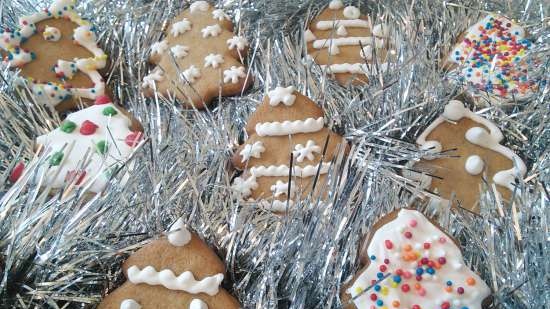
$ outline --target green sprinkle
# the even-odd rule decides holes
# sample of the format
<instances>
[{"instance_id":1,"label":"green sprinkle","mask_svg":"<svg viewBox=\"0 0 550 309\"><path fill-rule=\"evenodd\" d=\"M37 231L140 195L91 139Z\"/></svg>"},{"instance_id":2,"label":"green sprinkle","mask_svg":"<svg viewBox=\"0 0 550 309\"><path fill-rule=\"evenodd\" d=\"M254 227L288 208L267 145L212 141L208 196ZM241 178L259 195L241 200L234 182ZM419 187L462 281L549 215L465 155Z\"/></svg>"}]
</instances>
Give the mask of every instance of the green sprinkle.
<instances>
[{"instance_id":1,"label":"green sprinkle","mask_svg":"<svg viewBox=\"0 0 550 309\"><path fill-rule=\"evenodd\" d=\"M58 166L61 162L64 156L63 152L59 151L57 151L50 157L49 161L52 166Z\"/></svg>"},{"instance_id":2,"label":"green sprinkle","mask_svg":"<svg viewBox=\"0 0 550 309\"><path fill-rule=\"evenodd\" d=\"M107 152L108 148L106 141L102 140L96 144L96 148L99 153L101 154L105 154Z\"/></svg>"},{"instance_id":3,"label":"green sprinkle","mask_svg":"<svg viewBox=\"0 0 550 309\"><path fill-rule=\"evenodd\" d=\"M76 123L73 122L69 120L67 120L63 122L60 127L61 131L65 132L66 133L70 133L74 131L76 127Z\"/></svg>"},{"instance_id":4,"label":"green sprinkle","mask_svg":"<svg viewBox=\"0 0 550 309\"><path fill-rule=\"evenodd\" d=\"M109 107L105 107L102 112L104 114L102 115L109 116L113 116L117 114L117 113L116 109L111 106L107 106Z\"/></svg>"}]
</instances>

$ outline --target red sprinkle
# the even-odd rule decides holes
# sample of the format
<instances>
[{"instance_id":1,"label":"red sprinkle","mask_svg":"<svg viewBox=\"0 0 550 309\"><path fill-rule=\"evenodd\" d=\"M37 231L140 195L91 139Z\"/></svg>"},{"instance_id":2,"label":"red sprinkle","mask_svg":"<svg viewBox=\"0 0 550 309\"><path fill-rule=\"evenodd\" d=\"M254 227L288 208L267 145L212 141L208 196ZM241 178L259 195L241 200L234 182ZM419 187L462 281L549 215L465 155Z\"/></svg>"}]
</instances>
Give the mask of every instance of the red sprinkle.
<instances>
[{"instance_id":1,"label":"red sprinkle","mask_svg":"<svg viewBox=\"0 0 550 309\"><path fill-rule=\"evenodd\" d=\"M409 239L412 238L412 233L408 231L404 233L404 236Z\"/></svg>"},{"instance_id":2,"label":"red sprinkle","mask_svg":"<svg viewBox=\"0 0 550 309\"><path fill-rule=\"evenodd\" d=\"M448 302L443 302L441 306L441 309L449 309L450 307L450 303Z\"/></svg>"},{"instance_id":3,"label":"red sprinkle","mask_svg":"<svg viewBox=\"0 0 550 309\"><path fill-rule=\"evenodd\" d=\"M401 290L406 293L406 292L410 291L410 286L408 284L404 284L401 286Z\"/></svg>"},{"instance_id":4,"label":"red sprinkle","mask_svg":"<svg viewBox=\"0 0 550 309\"><path fill-rule=\"evenodd\" d=\"M142 137L142 132L136 131L132 132L131 132L126 136L125 141L125 142L128 146L133 147L137 145L141 139Z\"/></svg>"},{"instance_id":5,"label":"red sprinkle","mask_svg":"<svg viewBox=\"0 0 550 309\"><path fill-rule=\"evenodd\" d=\"M88 120L85 120L82 124L80 129L80 133L83 135L93 135L98 127L96 124Z\"/></svg>"},{"instance_id":6,"label":"red sprinkle","mask_svg":"<svg viewBox=\"0 0 550 309\"><path fill-rule=\"evenodd\" d=\"M377 299L377 295L374 293L373 292L370 296L370 298L372 301L376 301Z\"/></svg>"},{"instance_id":7,"label":"red sprinkle","mask_svg":"<svg viewBox=\"0 0 550 309\"><path fill-rule=\"evenodd\" d=\"M430 243L424 243L423 245L424 249L430 249L431 246Z\"/></svg>"},{"instance_id":8,"label":"red sprinkle","mask_svg":"<svg viewBox=\"0 0 550 309\"><path fill-rule=\"evenodd\" d=\"M463 294L464 292L464 288L462 287L458 287L457 290L458 295L459 294Z\"/></svg>"},{"instance_id":9,"label":"red sprinkle","mask_svg":"<svg viewBox=\"0 0 550 309\"><path fill-rule=\"evenodd\" d=\"M22 173L24 170L25 166L23 162L19 162L13 169L9 177L10 182L15 183L19 179L22 174Z\"/></svg>"},{"instance_id":10,"label":"red sprinkle","mask_svg":"<svg viewBox=\"0 0 550 309\"><path fill-rule=\"evenodd\" d=\"M446 258L444 257L440 257L439 259L438 257L438 262L443 265L446 263Z\"/></svg>"},{"instance_id":11,"label":"red sprinkle","mask_svg":"<svg viewBox=\"0 0 550 309\"><path fill-rule=\"evenodd\" d=\"M106 95L100 95L102 96L98 96L95 101L95 105L99 105L111 103L113 101Z\"/></svg>"},{"instance_id":12,"label":"red sprinkle","mask_svg":"<svg viewBox=\"0 0 550 309\"><path fill-rule=\"evenodd\" d=\"M385 245L387 249L391 250L393 247L393 243L389 240L385 240Z\"/></svg>"},{"instance_id":13,"label":"red sprinkle","mask_svg":"<svg viewBox=\"0 0 550 309\"><path fill-rule=\"evenodd\" d=\"M380 265L379 270L382 272L386 272L387 268L385 265Z\"/></svg>"}]
</instances>

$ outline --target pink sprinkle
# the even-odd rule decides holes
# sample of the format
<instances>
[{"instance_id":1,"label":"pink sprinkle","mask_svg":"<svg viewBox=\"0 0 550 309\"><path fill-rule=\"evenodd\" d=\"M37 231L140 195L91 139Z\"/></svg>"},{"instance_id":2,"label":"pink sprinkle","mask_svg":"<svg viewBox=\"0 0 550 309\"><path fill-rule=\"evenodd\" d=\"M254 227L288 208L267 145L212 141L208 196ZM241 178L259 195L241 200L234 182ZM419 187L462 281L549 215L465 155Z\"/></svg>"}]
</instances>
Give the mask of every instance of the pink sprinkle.
<instances>
[{"instance_id":1,"label":"pink sprinkle","mask_svg":"<svg viewBox=\"0 0 550 309\"><path fill-rule=\"evenodd\" d=\"M425 296L426 294L426 290L423 288L421 288L418 292L419 295L421 296Z\"/></svg>"},{"instance_id":2,"label":"pink sprinkle","mask_svg":"<svg viewBox=\"0 0 550 309\"><path fill-rule=\"evenodd\" d=\"M415 227L417 226L417 221L414 219L412 219L409 221L409 225L414 228Z\"/></svg>"},{"instance_id":3,"label":"pink sprinkle","mask_svg":"<svg viewBox=\"0 0 550 309\"><path fill-rule=\"evenodd\" d=\"M406 279L410 279L412 276L411 272L407 271L406 270L403 274L403 277Z\"/></svg>"},{"instance_id":4,"label":"pink sprinkle","mask_svg":"<svg viewBox=\"0 0 550 309\"><path fill-rule=\"evenodd\" d=\"M440 237L439 240L440 243L445 243L446 241L446 239L444 237Z\"/></svg>"},{"instance_id":5,"label":"pink sprinkle","mask_svg":"<svg viewBox=\"0 0 550 309\"><path fill-rule=\"evenodd\" d=\"M404 233L404 236L409 239L412 238L412 233L408 231Z\"/></svg>"},{"instance_id":6,"label":"pink sprinkle","mask_svg":"<svg viewBox=\"0 0 550 309\"><path fill-rule=\"evenodd\" d=\"M389 240L385 240L385 245L387 249L391 250L393 247L393 243Z\"/></svg>"}]
</instances>

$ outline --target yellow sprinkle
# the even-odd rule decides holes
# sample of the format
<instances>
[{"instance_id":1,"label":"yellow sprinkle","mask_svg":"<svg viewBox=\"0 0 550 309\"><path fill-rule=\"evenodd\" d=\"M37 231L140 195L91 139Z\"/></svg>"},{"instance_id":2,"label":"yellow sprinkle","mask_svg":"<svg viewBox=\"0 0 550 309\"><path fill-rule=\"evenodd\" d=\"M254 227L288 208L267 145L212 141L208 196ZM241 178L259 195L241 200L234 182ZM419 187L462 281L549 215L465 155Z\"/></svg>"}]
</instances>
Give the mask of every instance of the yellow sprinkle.
<instances>
[{"instance_id":1,"label":"yellow sprinkle","mask_svg":"<svg viewBox=\"0 0 550 309\"><path fill-rule=\"evenodd\" d=\"M388 293L388 288L385 286L381 288L381 294L383 295L387 295Z\"/></svg>"},{"instance_id":2,"label":"yellow sprinkle","mask_svg":"<svg viewBox=\"0 0 550 309\"><path fill-rule=\"evenodd\" d=\"M360 287L356 287L355 290L356 294L358 294L362 292L364 290Z\"/></svg>"},{"instance_id":3,"label":"yellow sprinkle","mask_svg":"<svg viewBox=\"0 0 550 309\"><path fill-rule=\"evenodd\" d=\"M396 288L398 285L395 281L391 283L391 287L394 288Z\"/></svg>"}]
</instances>

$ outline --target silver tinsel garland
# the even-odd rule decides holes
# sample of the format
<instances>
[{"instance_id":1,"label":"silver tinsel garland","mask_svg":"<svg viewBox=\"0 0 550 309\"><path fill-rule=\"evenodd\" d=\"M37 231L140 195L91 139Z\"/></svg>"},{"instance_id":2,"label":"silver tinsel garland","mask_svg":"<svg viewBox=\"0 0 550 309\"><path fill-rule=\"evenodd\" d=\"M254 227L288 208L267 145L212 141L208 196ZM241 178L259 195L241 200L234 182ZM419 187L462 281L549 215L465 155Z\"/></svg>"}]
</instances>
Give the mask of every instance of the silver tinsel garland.
<instances>
[{"instance_id":1,"label":"silver tinsel garland","mask_svg":"<svg viewBox=\"0 0 550 309\"><path fill-rule=\"evenodd\" d=\"M95 0L79 2L78 9L100 29L100 45L111 55L108 82L117 100L140 120L148 138L121 172L131 173L124 185L115 178L106 192L95 197L78 192L67 200L44 193L40 187L42 180L37 168L45 158L34 154L33 139L61 123L58 114L40 106L10 86L15 74L6 70L2 71L0 113L0 308L55 308L94 307L105 292L115 289L124 279L119 267L126 256L150 239L160 236L175 218L184 217L191 228L210 243L224 259L229 273L223 285L237 296L245 308L341 308L340 288L360 267L359 249L363 236L378 218L392 209L408 206L420 189L400 175L407 162L422 157L414 144L415 137L440 113L445 103L461 93L462 86L440 70L438 60L460 33L486 12L497 12L526 24L535 46L529 56L549 61L550 45L549 5L545 0L473 1L402 0L344 1L391 25L398 59L389 71L371 75L367 86L343 88L322 74L321 69L306 57L302 36L308 22L327 2L278 0L220 1L215 5L225 9L235 22L235 30L248 38L251 48L247 61L255 80L254 87L241 96L222 98L209 110L200 112L161 98L145 99L139 91L141 80L149 68L146 62L151 44L159 38L167 20L189 4L182 1ZM506 137L505 145L518 153L529 165L525 184L519 185L509 206L495 199L494 189L485 185L480 196L481 216L454 209L434 209L428 204L420 206L426 214L438 219L441 226L461 243L467 264L480 273L493 291L493 308L547 308L550 302L549 270L548 193L550 155L548 149L550 108L547 61L533 69L540 78L539 91L531 100L495 106L470 106L498 124ZM330 201L304 201L286 217L275 216L254 204L237 203L229 185L235 174L228 161L237 144L244 139L243 126L268 89L278 85L293 85L323 107L333 129L343 134L352 146L349 155L333 162L328 188ZM2 25L15 26L17 17L47 6L50 1L0 0ZM12 169L22 160L27 161L27 177L14 186L7 180Z\"/></svg>"}]
</instances>

